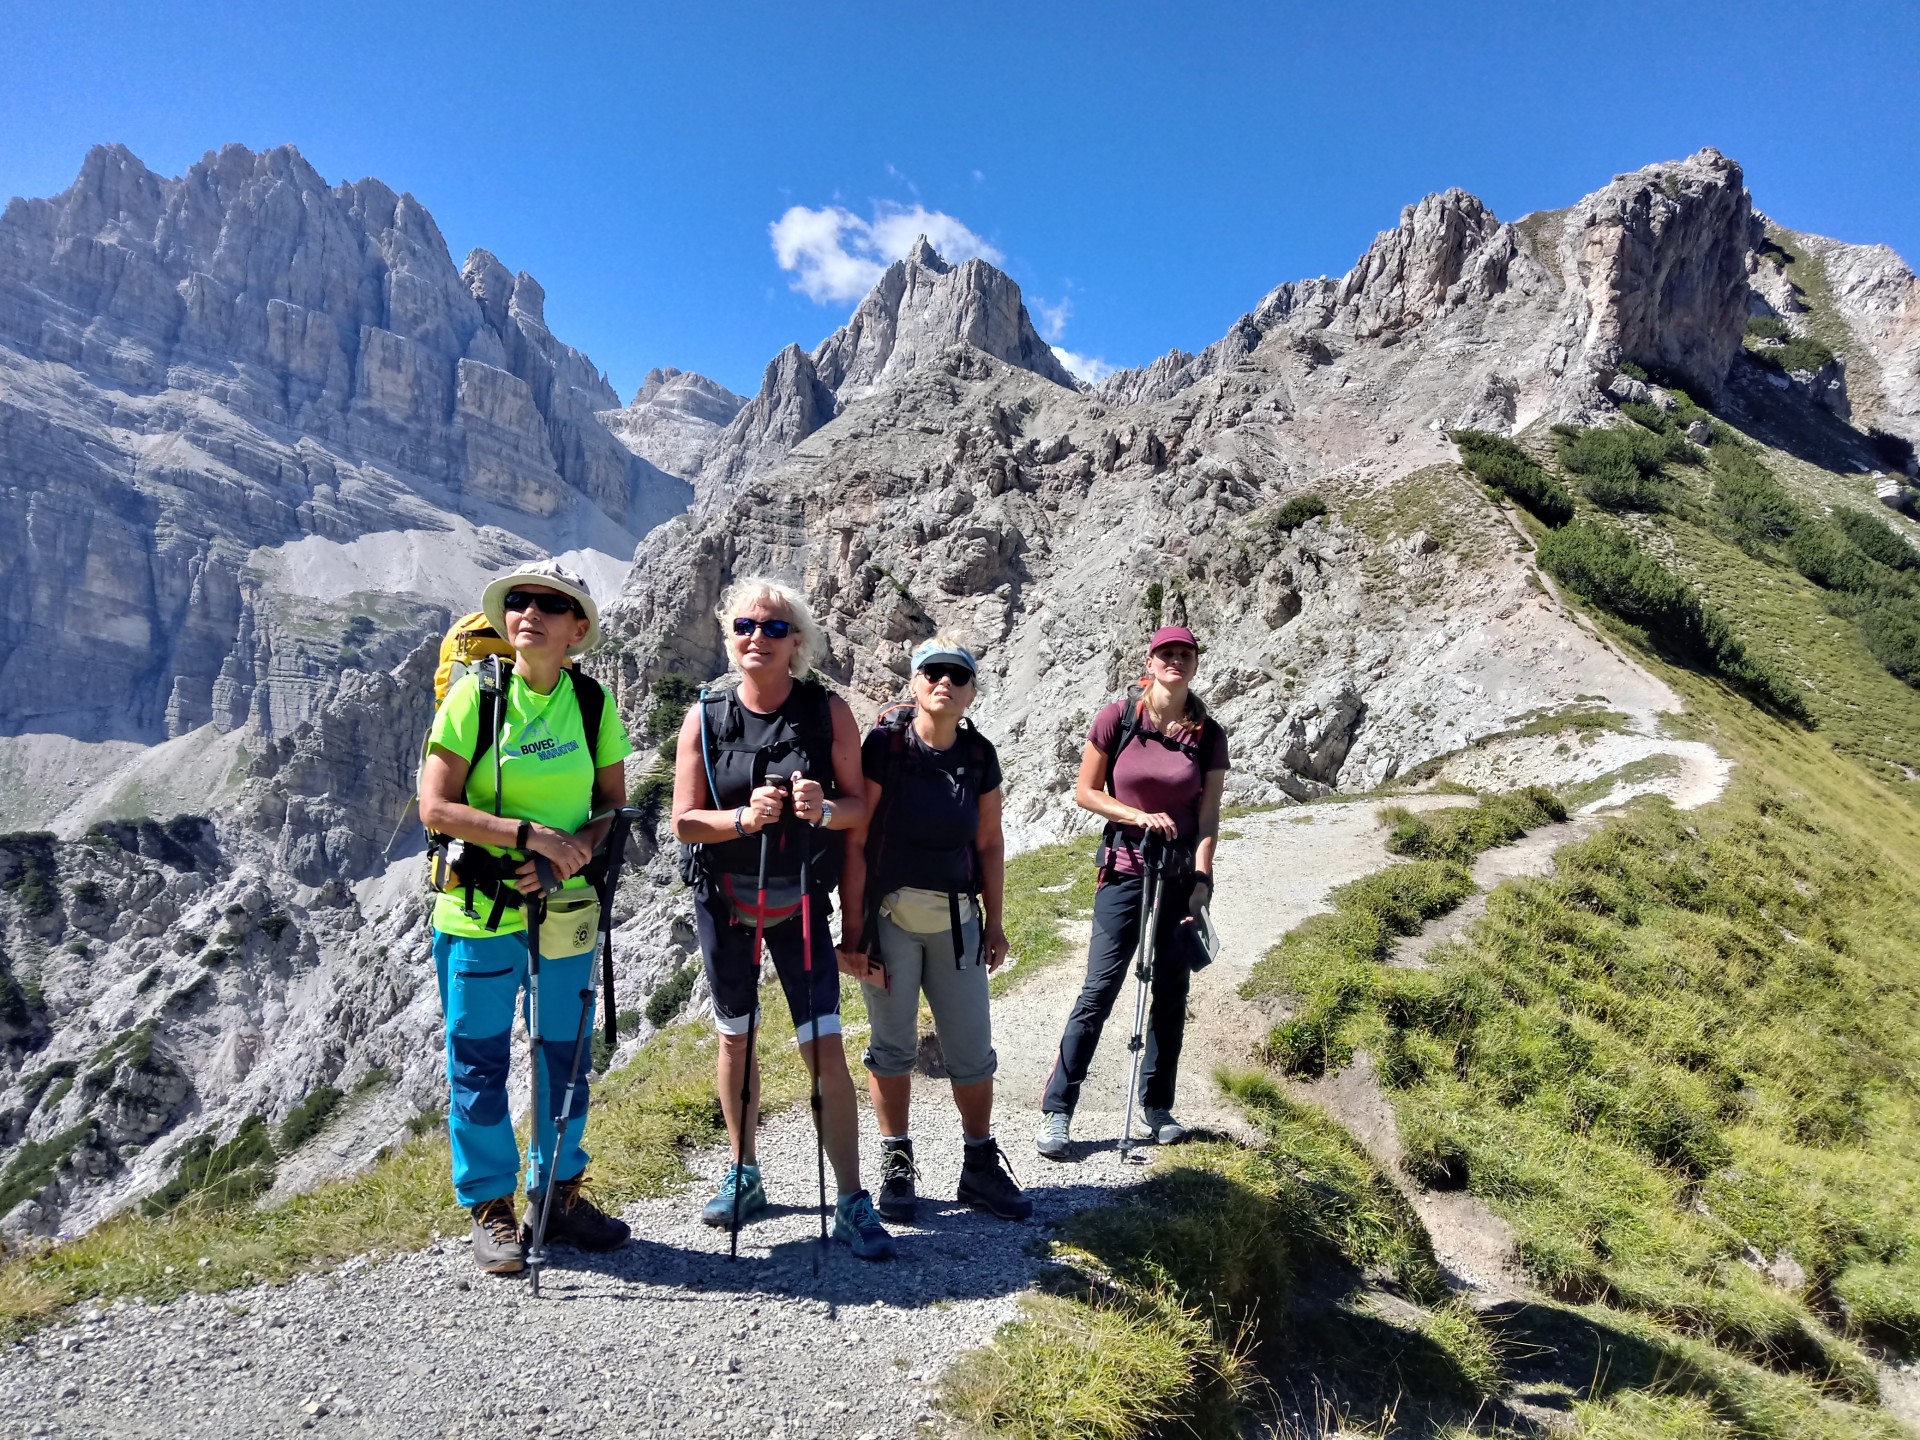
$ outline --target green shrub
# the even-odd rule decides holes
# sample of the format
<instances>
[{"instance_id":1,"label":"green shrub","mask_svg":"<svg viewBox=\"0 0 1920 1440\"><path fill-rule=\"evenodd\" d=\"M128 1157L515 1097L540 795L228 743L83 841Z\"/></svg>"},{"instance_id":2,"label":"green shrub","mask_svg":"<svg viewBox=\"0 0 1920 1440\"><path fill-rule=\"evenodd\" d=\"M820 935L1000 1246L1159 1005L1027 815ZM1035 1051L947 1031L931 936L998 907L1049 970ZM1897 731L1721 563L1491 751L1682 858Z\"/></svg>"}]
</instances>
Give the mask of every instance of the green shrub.
<instances>
[{"instance_id":1,"label":"green shrub","mask_svg":"<svg viewBox=\"0 0 1920 1440\"><path fill-rule=\"evenodd\" d=\"M1908 597L1887 597L1862 612L1858 619L1861 636L1870 652L1891 673L1908 684L1920 688L1920 604Z\"/></svg>"},{"instance_id":2,"label":"green shrub","mask_svg":"<svg viewBox=\"0 0 1920 1440\"><path fill-rule=\"evenodd\" d=\"M292 924L291 918L284 912L275 910L268 912L260 917L259 928L271 941L278 942Z\"/></svg>"},{"instance_id":3,"label":"green shrub","mask_svg":"<svg viewBox=\"0 0 1920 1440\"><path fill-rule=\"evenodd\" d=\"M1895 573L1867 556L1837 527L1820 522L1809 522L1801 525L1787 541L1787 555L1803 576L1822 588L1860 594L1875 594L1897 586L1899 582Z\"/></svg>"},{"instance_id":4,"label":"green shrub","mask_svg":"<svg viewBox=\"0 0 1920 1440\"><path fill-rule=\"evenodd\" d=\"M657 828L671 798L674 782L672 771L657 767L640 778L629 790L628 804L641 811L637 824L645 830L651 831Z\"/></svg>"},{"instance_id":5,"label":"green shrub","mask_svg":"<svg viewBox=\"0 0 1920 1440\"><path fill-rule=\"evenodd\" d=\"M1733 527L1737 538L1749 546L1789 538L1805 520L1801 510L1768 469L1744 452L1723 450L1717 457L1721 467L1714 480L1713 497L1715 505Z\"/></svg>"},{"instance_id":6,"label":"green shrub","mask_svg":"<svg viewBox=\"0 0 1920 1440\"><path fill-rule=\"evenodd\" d=\"M1567 809L1548 787L1534 786L1519 790L1485 796L1477 805L1450 807L1416 815L1398 806L1381 811L1381 818L1393 826L1386 846L1390 853L1424 859L1442 859L1464 864L1486 849L1509 844L1542 825L1565 821Z\"/></svg>"},{"instance_id":7,"label":"green shrub","mask_svg":"<svg viewBox=\"0 0 1920 1440\"><path fill-rule=\"evenodd\" d=\"M1863 553L1876 562L1896 570L1920 569L1920 554L1882 521L1867 513L1850 507L1841 506L1834 509L1831 518L1836 528Z\"/></svg>"},{"instance_id":8,"label":"green shrub","mask_svg":"<svg viewBox=\"0 0 1920 1440\"><path fill-rule=\"evenodd\" d=\"M179 1149L180 1163L173 1179L142 1201L142 1212L150 1217L158 1217L190 1200L199 1208L226 1209L244 1205L272 1186L276 1155L263 1116L249 1116L232 1139L217 1147L211 1134L198 1135Z\"/></svg>"},{"instance_id":9,"label":"green shrub","mask_svg":"<svg viewBox=\"0 0 1920 1440\"><path fill-rule=\"evenodd\" d=\"M1507 438L1483 431L1464 429L1451 432L1449 437L1460 447L1463 464L1475 478L1519 503L1550 527L1563 524L1573 516L1573 499L1562 484L1540 467L1526 451Z\"/></svg>"},{"instance_id":10,"label":"green shrub","mask_svg":"<svg viewBox=\"0 0 1920 1440\"><path fill-rule=\"evenodd\" d=\"M1288 533L1311 520L1326 514L1328 510L1326 503L1318 494L1308 493L1289 498L1273 516L1271 522L1272 528L1282 533Z\"/></svg>"},{"instance_id":11,"label":"green shrub","mask_svg":"<svg viewBox=\"0 0 1920 1440\"><path fill-rule=\"evenodd\" d=\"M1786 340L1791 333L1784 321L1776 315L1757 315L1749 318L1745 326L1745 334L1752 338L1768 338Z\"/></svg>"},{"instance_id":12,"label":"green shrub","mask_svg":"<svg viewBox=\"0 0 1920 1440\"><path fill-rule=\"evenodd\" d=\"M1912 439L1872 426L1867 433L1876 455L1884 467L1892 471L1903 472L1914 463L1916 451Z\"/></svg>"},{"instance_id":13,"label":"green shrub","mask_svg":"<svg viewBox=\"0 0 1920 1440\"><path fill-rule=\"evenodd\" d=\"M1670 507L1671 484L1662 467L1670 460L1689 463L1697 459L1697 451L1678 433L1659 433L1636 425L1606 429L1555 426L1563 465L1579 478L1581 489L1593 503L1612 510L1663 510Z\"/></svg>"},{"instance_id":14,"label":"green shrub","mask_svg":"<svg viewBox=\"0 0 1920 1440\"><path fill-rule=\"evenodd\" d=\"M1539 563L1578 594L1644 631L1655 646L1676 660L1715 671L1757 699L1801 723L1808 724L1812 718L1798 689L1772 668L1749 656L1725 619L1624 531L1579 521L1544 537L1538 552Z\"/></svg>"},{"instance_id":15,"label":"green shrub","mask_svg":"<svg viewBox=\"0 0 1920 1440\"><path fill-rule=\"evenodd\" d=\"M55 1170L82 1144L92 1142L96 1132L96 1121L86 1119L44 1141L23 1141L4 1170L0 1170L0 1215L5 1213L40 1190L53 1179Z\"/></svg>"},{"instance_id":16,"label":"green shrub","mask_svg":"<svg viewBox=\"0 0 1920 1440\"><path fill-rule=\"evenodd\" d=\"M699 973L699 965L689 961L665 981L649 997L645 1006L646 1019L657 1029L666 1026L678 1015L690 996Z\"/></svg>"},{"instance_id":17,"label":"green shrub","mask_svg":"<svg viewBox=\"0 0 1920 1440\"><path fill-rule=\"evenodd\" d=\"M1630 360L1622 360L1617 367L1618 373L1623 374L1642 383L1650 383L1649 373L1640 365Z\"/></svg>"},{"instance_id":18,"label":"green shrub","mask_svg":"<svg viewBox=\"0 0 1920 1440\"><path fill-rule=\"evenodd\" d=\"M1806 337L1792 337L1781 345L1760 348L1749 351L1766 364L1783 372L1819 372L1834 361L1835 355L1831 348L1816 340Z\"/></svg>"},{"instance_id":19,"label":"green shrub","mask_svg":"<svg viewBox=\"0 0 1920 1440\"><path fill-rule=\"evenodd\" d=\"M17 832L0 836L0 891L11 893L27 917L41 918L53 913L59 903L58 866L54 836L49 832Z\"/></svg>"},{"instance_id":20,"label":"green shrub","mask_svg":"<svg viewBox=\"0 0 1920 1440\"><path fill-rule=\"evenodd\" d=\"M73 885L71 893L76 901L85 904L98 904L104 899L104 891L98 883L90 879L84 879Z\"/></svg>"},{"instance_id":21,"label":"green shrub","mask_svg":"<svg viewBox=\"0 0 1920 1440\"><path fill-rule=\"evenodd\" d=\"M350 1092L351 1098L358 1098L374 1090L390 1085L393 1080L392 1072L387 1067L375 1066L368 1069L354 1084Z\"/></svg>"},{"instance_id":22,"label":"green shrub","mask_svg":"<svg viewBox=\"0 0 1920 1440\"><path fill-rule=\"evenodd\" d=\"M1165 588L1161 581L1153 581L1146 586L1143 596L1143 608L1147 615L1150 626L1156 628L1160 625L1164 606Z\"/></svg>"},{"instance_id":23,"label":"green shrub","mask_svg":"<svg viewBox=\"0 0 1920 1440\"><path fill-rule=\"evenodd\" d=\"M282 1154L290 1154L323 1129L336 1111L344 1097L338 1088L323 1085L310 1092L307 1097L289 1111L280 1126L277 1149Z\"/></svg>"}]
</instances>

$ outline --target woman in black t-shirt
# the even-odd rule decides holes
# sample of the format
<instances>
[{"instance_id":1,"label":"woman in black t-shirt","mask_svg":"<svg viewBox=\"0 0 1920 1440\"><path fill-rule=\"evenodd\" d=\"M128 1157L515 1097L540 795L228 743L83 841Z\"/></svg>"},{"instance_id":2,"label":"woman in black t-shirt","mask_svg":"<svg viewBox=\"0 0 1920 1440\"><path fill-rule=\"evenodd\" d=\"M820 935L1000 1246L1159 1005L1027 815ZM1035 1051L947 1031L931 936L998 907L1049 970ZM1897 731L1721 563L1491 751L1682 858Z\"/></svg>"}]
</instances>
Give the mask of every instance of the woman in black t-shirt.
<instances>
[{"instance_id":1,"label":"woman in black t-shirt","mask_svg":"<svg viewBox=\"0 0 1920 1440\"><path fill-rule=\"evenodd\" d=\"M1000 766L993 746L962 719L976 694L974 656L950 636L938 636L920 646L913 658L913 704L893 711L871 730L861 750L869 824L865 845L851 845L842 886L848 941L840 967L861 979L872 1031L864 1057L882 1148L877 1208L884 1219L911 1221L917 1208L914 1160L908 1125L912 1073L918 1052L918 1008L923 993L932 1012L966 1141L958 1200L1003 1218L1025 1220L1033 1209L1006 1167L991 1124L996 1057L991 1038L988 977L1004 961L1008 946L1001 919L1004 878Z\"/></svg>"}]
</instances>

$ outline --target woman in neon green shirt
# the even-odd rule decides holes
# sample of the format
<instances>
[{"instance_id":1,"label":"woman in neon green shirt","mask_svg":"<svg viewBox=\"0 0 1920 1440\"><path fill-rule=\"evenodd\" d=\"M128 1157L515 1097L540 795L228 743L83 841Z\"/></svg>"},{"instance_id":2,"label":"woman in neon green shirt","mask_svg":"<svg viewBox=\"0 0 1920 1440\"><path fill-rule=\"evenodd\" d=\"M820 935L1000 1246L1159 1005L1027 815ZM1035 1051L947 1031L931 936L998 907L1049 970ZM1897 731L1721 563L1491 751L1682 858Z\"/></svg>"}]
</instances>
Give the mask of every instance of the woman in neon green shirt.
<instances>
[{"instance_id":1,"label":"woman in neon green shirt","mask_svg":"<svg viewBox=\"0 0 1920 1440\"><path fill-rule=\"evenodd\" d=\"M583 580L554 561L524 566L488 585L481 607L515 652L495 736L483 735L480 676L471 673L454 683L433 722L421 779L420 815L427 829L482 848L484 856L467 869L490 877L482 894L465 885L436 897L433 954L446 1026L454 1187L470 1210L475 1263L487 1273L511 1274L525 1267L522 1236L513 1205L521 1160L507 1097L514 1008L526 1011L527 950L521 897L542 889L541 865L562 885L549 903L588 887L583 871L610 822L587 817L625 803L624 760L632 748L614 707L596 685L567 668L567 658L599 641L597 608ZM587 1249L614 1249L629 1238L627 1225L601 1212L584 1192L584 1103L577 1099L564 1137L555 1140L551 1096L567 1087L583 1006L592 1007L592 935L578 954L555 956L543 927L537 1122L528 1161L529 1185L559 1176L547 1239ZM599 711L597 734L588 740L582 709Z\"/></svg>"}]
</instances>

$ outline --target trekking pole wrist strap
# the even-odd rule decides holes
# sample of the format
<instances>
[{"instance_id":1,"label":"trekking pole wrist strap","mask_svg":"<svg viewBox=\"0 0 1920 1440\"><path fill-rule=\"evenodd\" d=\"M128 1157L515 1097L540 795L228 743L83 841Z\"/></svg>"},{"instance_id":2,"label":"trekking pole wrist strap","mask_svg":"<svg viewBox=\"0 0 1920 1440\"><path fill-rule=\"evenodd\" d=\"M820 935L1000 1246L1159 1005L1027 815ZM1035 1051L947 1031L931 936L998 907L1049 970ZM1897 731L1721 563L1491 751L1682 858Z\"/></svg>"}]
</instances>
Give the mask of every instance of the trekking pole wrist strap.
<instances>
[{"instance_id":1,"label":"trekking pole wrist strap","mask_svg":"<svg viewBox=\"0 0 1920 1440\"><path fill-rule=\"evenodd\" d=\"M522 819L519 823L515 835L514 848L524 852L527 848L530 835L531 825L528 820Z\"/></svg>"}]
</instances>

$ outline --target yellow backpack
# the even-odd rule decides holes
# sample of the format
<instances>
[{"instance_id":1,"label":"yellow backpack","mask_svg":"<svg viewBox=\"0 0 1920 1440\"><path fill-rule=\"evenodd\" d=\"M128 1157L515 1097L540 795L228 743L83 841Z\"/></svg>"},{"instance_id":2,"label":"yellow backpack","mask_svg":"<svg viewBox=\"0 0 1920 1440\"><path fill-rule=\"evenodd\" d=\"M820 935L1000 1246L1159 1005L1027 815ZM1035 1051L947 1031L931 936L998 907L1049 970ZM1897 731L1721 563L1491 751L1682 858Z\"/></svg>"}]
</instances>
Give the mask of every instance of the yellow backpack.
<instances>
[{"instance_id":1,"label":"yellow backpack","mask_svg":"<svg viewBox=\"0 0 1920 1440\"><path fill-rule=\"evenodd\" d=\"M436 711L443 702L451 685L489 656L500 656L510 665L514 657L512 646L494 629L484 612L473 612L455 621L446 632L441 643L434 682Z\"/></svg>"}]
</instances>

